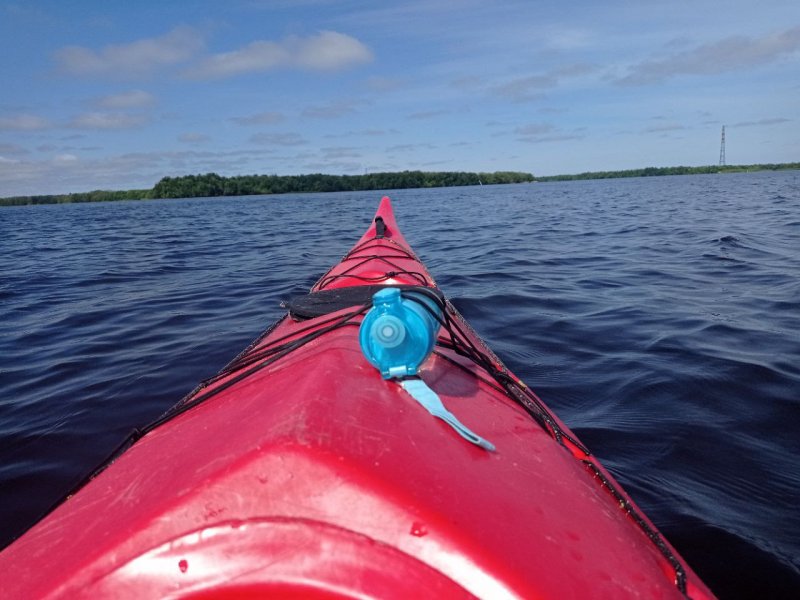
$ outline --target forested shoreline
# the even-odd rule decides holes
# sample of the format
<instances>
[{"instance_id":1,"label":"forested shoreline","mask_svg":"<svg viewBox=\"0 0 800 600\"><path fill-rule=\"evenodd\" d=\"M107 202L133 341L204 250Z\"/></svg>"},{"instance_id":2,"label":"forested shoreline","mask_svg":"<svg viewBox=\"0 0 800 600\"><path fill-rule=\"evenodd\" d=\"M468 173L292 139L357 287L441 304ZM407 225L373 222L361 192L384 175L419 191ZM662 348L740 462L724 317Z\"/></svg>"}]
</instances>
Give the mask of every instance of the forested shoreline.
<instances>
[{"instance_id":1,"label":"forested shoreline","mask_svg":"<svg viewBox=\"0 0 800 600\"><path fill-rule=\"evenodd\" d=\"M793 163L762 164L742 165L717 165L694 167L679 166L675 167L650 167L639 169L616 171L585 172L578 174L536 177L537 181L564 181L618 178L660 176L729 173L786 170L800 170L800 162Z\"/></svg>"},{"instance_id":2,"label":"forested shoreline","mask_svg":"<svg viewBox=\"0 0 800 600\"><path fill-rule=\"evenodd\" d=\"M151 190L110 191L98 190L85 193L50 195L20 196L0 199L0 205L46 204L144 199L159 199L303 193L444 187L533 182L535 177L530 173L502 171L488 173L403 171L399 172L372 173L361 175L339 175L317 174L283 176L277 175L250 175L226 177L213 173L162 178Z\"/></svg>"},{"instance_id":3,"label":"forested shoreline","mask_svg":"<svg viewBox=\"0 0 800 600\"><path fill-rule=\"evenodd\" d=\"M163 178L150 189L110 191L105 190L55 195L35 195L0 198L0 206L38 204L49 204L130 200L233 196L380 190L501 184L619 178L786 170L800 170L800 162L790 163L688 167L651 167L630 170L587 172L577 174L534 177L531 173L509 171L485 172L436 172L414 171L371 173L360 175L339 175L317 174L295 175L249 175L226 177L213 173Z\"/></svg>"}]
</instances>

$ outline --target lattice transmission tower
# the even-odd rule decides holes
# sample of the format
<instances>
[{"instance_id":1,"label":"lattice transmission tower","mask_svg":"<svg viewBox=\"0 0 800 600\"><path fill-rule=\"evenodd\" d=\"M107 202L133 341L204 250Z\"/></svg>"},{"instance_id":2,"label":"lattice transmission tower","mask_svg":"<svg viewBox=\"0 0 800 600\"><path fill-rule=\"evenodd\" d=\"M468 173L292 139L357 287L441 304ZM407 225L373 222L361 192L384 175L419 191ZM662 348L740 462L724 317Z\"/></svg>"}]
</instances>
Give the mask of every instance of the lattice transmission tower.
<instances>
[{"instance_id":1,"label":"lattice transmission tower","mask_svg":"<svg viewBox=\"0 0 800 600\"><path fill-rule=\"evenodd\" d=\"M719 164L721 166L726 166L725 147L725 125L722 126L721 137L720 151Z\"/></svg>"}]
</instances>

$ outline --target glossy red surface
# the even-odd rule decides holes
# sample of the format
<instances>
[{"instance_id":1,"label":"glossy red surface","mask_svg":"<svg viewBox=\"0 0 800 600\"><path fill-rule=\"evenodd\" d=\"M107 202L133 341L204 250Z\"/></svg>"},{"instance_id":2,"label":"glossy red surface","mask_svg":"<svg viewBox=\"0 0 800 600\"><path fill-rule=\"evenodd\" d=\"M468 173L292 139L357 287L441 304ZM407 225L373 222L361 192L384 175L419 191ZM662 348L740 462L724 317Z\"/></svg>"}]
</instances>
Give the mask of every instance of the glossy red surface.
<instances>
[{"instance_id":1,"label":"glossy red surface","mask_svg":"<svg viewBox=\"0 0 800 600\"><path fill-rule=\"evenodd\" d=\"M421 376L465 425L497 446L492 453L468 443L411 399L395 381L385 381L360 353L356 324L333 329L226 388L242 372L235 370L199 393L219 392L147 434L105 470L0 555L0 588L10 598L275 597L294 598L407 597L564 598L680 598L674 567L585 463L590 460L612 484L614 479L593 459L571 445L562 445L504 393L491 384L487 372L443 347L423 367ZM381 282L421 283L412 271L434 286L428 271L408 253L386 198L378 211L387 226L386 238L374 239L375 223L355 246L356 251L319 280L314 290ZM292 339L325 326L330 316L298 323L287 317L250 352L257 353L279 339ZM711 597L702 583L685 564L688 595L697 598ZM469 332L472 342L486 348Z\"/></svg>"}]
</instances>

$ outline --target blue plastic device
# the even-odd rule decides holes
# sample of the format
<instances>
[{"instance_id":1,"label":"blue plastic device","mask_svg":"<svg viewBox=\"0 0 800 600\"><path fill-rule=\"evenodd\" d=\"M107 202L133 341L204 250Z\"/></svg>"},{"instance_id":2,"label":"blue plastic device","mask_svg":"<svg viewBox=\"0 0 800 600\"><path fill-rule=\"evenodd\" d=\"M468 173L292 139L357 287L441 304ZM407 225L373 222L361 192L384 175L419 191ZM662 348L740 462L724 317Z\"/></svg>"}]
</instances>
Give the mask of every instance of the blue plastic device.
<instances>
[{"instance_id":1,"label":"blue plastic device","mask_svg":"<svg viewBox=\"0 0 800 600\"><path fill-rule=\"evenodd\" d=\"M495 445L478 435L459 421L457 417L446 408L437 394L420 378L401 379L417 375L420 366L432 352L440 326L441 310L437 303L420 293L406 292L406 296L401 295L400 289L388 287L381 290L373 295L373 306L363 319L359 332L359 341L363 353L370 363L379 370L384 379L398 378L404 390L432 415L447 423L464 439L488 451L495 451Z\"/></svg>"},{"instance_id":2,"label":"blue plastic device","mask_svg":"<svg viewBox=\"0 0 800 600\"><path fill-rule=\"evenodd\" d=\"M421 294L408 293L408 297L404 299L399 288L388 287L379 291L373 295L373 307L365 316L360 327L359 338L361 349L365 356L380 372L385 379L416 375L419 368L432 351L440 325L434 314L441 317L441 310L435 302Z\"/></svg>"}]
</instances>

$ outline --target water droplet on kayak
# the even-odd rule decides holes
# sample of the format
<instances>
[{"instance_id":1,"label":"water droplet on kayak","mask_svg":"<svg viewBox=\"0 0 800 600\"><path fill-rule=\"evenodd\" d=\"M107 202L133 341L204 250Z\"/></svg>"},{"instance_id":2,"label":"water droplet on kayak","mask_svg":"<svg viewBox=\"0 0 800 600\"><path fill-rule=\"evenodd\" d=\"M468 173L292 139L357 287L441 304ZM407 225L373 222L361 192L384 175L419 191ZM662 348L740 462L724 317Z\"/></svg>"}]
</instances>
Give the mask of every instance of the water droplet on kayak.
<instances>
[{"instance_id":1,"label":"water droplet on kayak","mask_svg":"<svg viewBox=\"0 0 800 600\"><path fill-rule=\"evenodd\" d=\"M414 521L412 525L410 532L413 535L417 537L422 537L427 535L428 531L426 526L422 523Z\"/></svg>"},{"instance_id":2,"label":"water droplet on kayak","mask_svg":"<svg viewBox=\"0 0 800 600\"><path fill-rule=\"evenodd\" d=\"M181 559L178 564L179 568L182 573L186 573L188 569L188 561L185 559Z\"/></svg>"}]
</instances>

